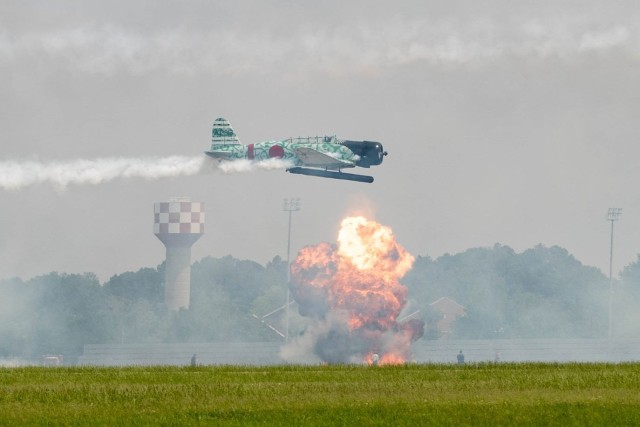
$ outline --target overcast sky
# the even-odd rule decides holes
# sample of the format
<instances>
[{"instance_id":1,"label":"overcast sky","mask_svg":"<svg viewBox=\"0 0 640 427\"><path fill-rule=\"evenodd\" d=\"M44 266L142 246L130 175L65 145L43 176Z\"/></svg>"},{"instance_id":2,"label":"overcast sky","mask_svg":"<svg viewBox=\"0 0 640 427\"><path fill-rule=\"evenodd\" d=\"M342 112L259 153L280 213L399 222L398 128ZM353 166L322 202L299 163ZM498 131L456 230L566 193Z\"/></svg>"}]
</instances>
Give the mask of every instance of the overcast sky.
<instances>
[{"instance_id":1,"label":"overcast sky","mask_svg":"<svg viewBox=\"0 0 640 427\"><path fill-rule=\"evenodd\" d=\"M277 255L286 256L287 216L282 210L283 197L302 197L302 210L294 214L292 248L334 240L341 217L359 211L393 228L399 242L415 255L437 256L500 243L521 251L539 244L562 246L582 262L608 272L610 227L605 217L609 206L625 209L615 229L615 271L634 261L640 250L640 166L640 4L636 1L399 1L130 1L4 1L0 2L0 138L2 169L12 162L66 162L78 159L198 156L209 148L212 121L221 116L230 120L243 144L293 136L336 134L342 138L381 141L389 154L382 165L371 170L376 182L367 184L291 175L279 170L230 175L216 173L152 180L137 178L117 179L98 185L71 185L64 191L45 183L0 192L0 278L18 276L25 279L49 272L95 272L104 281L114 274L160 264L165 250L153 234L153 203L178 195L206 203L206 235L193 247L193 258L230 255L265 263Z\"/></svg>"}]
</instances>

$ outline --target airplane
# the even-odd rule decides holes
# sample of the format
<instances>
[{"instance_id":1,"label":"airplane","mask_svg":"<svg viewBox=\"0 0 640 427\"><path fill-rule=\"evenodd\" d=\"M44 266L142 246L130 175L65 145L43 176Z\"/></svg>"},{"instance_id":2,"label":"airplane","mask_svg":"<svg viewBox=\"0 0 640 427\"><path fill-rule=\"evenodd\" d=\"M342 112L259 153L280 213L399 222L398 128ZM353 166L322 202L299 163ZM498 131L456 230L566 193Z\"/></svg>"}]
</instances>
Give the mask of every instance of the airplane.
<instances>
[{"instance_id":1,"label":"airplane","mask_svg":"<svg viewBox=\"0 0 640 427\"><path fill-rule=\"evenodd\" d=\"M224 118L217 118L213 124L211 149L204 154L221 161L231 161L241 159L260 161L274 158L288 160L293 165L285 170L290 173L328 178L370 183L374 180L371 176L347 173L342 172L342 169L352 168L357 166L367 168L381 164L387 153L379 142L343 140L335 136L287 138L283 140L267 141L246 145L241 144L229 122Z\"/></svg>"}]
</instances>

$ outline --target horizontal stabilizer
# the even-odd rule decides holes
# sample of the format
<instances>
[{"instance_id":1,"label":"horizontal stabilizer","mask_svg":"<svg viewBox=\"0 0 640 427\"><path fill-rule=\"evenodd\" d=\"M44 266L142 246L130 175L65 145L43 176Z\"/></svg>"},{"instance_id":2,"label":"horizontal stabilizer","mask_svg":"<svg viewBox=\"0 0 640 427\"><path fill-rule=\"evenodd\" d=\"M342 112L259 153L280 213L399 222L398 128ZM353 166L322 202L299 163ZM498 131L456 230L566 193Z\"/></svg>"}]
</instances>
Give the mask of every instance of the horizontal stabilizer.
<instances>
[{"instance_id":1,"label":"horizontal stabilizer","mask_svg":"<svg viewBox=\"0 0 640 427\"><path fill-rule=\"evenodd\" d=\"M229 151L206 151L205 154L213 158L222 160L231 158L233 153Z\"/></svg>"},{"instance_id":2,"label":"horizontal stabilizer","mask_svg":"<svg viewBox=\"0 0 640 427\"><path fill-rule=\"evenodd\" d=\"M328 178L346 180L354 181L359 182L372 183L374 180L374 178L370 176L354 174L332 171L314 169L298 167L288 168L287 171L294 174L298 174Z\"/></svg>"}]
</instances>

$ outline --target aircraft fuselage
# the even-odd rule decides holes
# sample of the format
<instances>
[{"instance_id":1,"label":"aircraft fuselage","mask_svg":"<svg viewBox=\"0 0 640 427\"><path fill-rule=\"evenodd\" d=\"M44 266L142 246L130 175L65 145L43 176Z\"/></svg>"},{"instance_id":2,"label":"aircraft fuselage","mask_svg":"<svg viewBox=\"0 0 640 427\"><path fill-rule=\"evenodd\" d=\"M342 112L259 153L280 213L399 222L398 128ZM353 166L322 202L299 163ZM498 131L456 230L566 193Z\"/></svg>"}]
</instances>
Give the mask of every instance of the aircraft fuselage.
<instances>
[{"instance_id":1,"label":"aircraft fuselage","mask_svg":"<svg viewBox=\"0 0 640 427\"><path fill-rule=\"evenodd\" d=\"M212 142L210 150L205 152L209 156L222 161L231 161L245 159L251 161L263 161L271 159L281 159L287 161L287 171L297 174L363 182L373 182L373 177L342 173L342 169L357 167L367 168L381 164L386 153L379 142L342 140L335 136L290 138L282 140L268 141L245 145L241 144L229 122L223 118L219 118L214 121L212 132Z\"/></svg>"},{"instance_id":2,"label":"aircraft fuselage","mask_svg":"<svg viewBox=\"0 0 640 427\"><path fill-rule=\"evenodd\" d=\"M345 162L343 166L326 168L336 170L346 167L358 166L367 168L372 166L381 164L385 154L382 146L379 142L340 140L334 137L310 137L308 138L293 138L277 141L266 141L258 143L245 145L239 144L213 144L210 151L205 152L209 156L222 160L232 160L243 159L260 161L275 158L287 160L295 166L304 166L323 167L319 165L311 165L303 158L305 149L313 150L327 155L339 161Z\"/></svg>"}]
</instances>

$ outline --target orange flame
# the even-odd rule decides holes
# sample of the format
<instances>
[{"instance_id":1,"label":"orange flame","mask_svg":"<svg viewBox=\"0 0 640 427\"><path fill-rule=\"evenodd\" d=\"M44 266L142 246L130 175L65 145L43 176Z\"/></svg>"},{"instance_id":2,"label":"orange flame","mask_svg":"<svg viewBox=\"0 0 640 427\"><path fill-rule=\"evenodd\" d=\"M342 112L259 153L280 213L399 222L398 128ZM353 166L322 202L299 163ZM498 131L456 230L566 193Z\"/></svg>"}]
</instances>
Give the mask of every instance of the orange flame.
<instances>
[{"instance_id":1,"label":"orange flame","mask_svg":"<svg viewBox=\"0 0 640 427\"><path fill-rule=\"evenodd\" d=\"M401 363L408 353L410 342L423 334L419 325L419 331L414 331L415 322L408 328L397 323L397 318L406 303L407 289L398 282L413 266L414 257L398 244L390 228L361 217L348 217L343 220L339 231L337 248L326 243L302 248L291 267L294 296L299 303L301 314L322 317L329 311L346 314L346 323L350 336L357 342L364 341L368 347L360 352L363 360L370 361L372 353L380 353L380 363Z\"/></svg>"}]
</instances>

